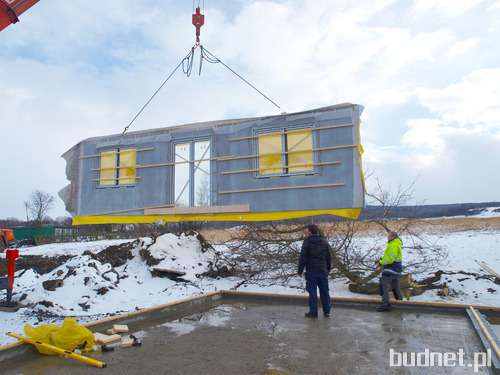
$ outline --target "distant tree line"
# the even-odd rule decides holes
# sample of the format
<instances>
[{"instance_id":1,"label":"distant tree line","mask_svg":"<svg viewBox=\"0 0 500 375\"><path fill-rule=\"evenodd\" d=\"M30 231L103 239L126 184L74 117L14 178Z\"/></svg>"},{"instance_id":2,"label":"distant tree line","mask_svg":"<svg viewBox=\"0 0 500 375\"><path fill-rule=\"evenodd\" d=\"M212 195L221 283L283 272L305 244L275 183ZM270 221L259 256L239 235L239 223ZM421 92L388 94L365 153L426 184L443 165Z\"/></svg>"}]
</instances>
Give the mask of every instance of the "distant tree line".
<instances>
[{"instance_id":1,"label":"distant tree line","mask_svg":"<svg viewBox=\"0 0 500 375\"><path fill-rule=\"evenodd\" d=\"M496 211L500 212L500 202L484 202L482 203L471 203L449 204L422 205L416 206L406 206L394 207L388 218L393 219L406 219L412 217L421 219L443 217L466 216L472 216L480 214L485 208L496 207ZM383 210L383 206L373 206L367 205L361 212L359 219L364 220L379 217Z\"/></svg>"}]
</instances>

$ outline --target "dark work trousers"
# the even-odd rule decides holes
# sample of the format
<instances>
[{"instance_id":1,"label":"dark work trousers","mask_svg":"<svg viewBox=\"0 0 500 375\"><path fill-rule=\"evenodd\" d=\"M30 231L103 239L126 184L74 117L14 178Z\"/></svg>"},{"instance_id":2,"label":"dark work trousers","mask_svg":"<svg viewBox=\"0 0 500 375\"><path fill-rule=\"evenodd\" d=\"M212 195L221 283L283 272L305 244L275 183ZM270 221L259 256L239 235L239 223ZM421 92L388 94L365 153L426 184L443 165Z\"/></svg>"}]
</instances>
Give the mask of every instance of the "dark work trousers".
<instances>
[{"instance_id":1,"label":"dark work trousers","mask_svg":"<svg viewBox=\"0 0 500 375\"><path fill-rule=\"evenodd\" d=\"M402 300L402 294L399 285L399 275L393 274L385 274L383 273L379 281L380 290L380 294L384 303L389 304L389 292L392 290L396 300Z\"/></svg>"},{"instance_id":2,"label":"dark work trousers","mask_svg":"<svg viewBox=\"0 0 500 375\"><path fill-rule=\"evenodd\" d=\"M322 303L323 309L323 314L330 314L331 307L330 302L329 288L328 279L328 274L326 270L322 272L305 272L306 284L306 289L309 294L309 303L310 313L314 315L318 315L317 296L317 290L319 287L320 294L320 298Z\"/></svg>"}]
</instances>

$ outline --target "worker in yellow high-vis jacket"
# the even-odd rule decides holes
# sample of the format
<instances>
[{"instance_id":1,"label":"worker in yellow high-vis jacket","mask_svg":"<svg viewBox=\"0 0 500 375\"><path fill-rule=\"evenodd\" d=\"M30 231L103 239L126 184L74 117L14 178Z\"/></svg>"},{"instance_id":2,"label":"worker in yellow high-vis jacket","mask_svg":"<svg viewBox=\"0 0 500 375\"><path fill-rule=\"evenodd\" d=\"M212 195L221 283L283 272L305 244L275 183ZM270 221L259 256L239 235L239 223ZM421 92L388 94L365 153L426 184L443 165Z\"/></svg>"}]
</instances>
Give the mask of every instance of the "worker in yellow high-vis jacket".
<instances>
[{"instance_id":1,"label":"worker in yellow high-vis jacket","mask_svg":"<svg viewBox=\"0 0 500 375\"><path fill-rule=\"evenodd\" d=\"M391 310L391 305L389 301L389 290L393 290L392 291L396 300L402 300L402 294L399 285L399 278L402 272L402 241L398 237L397 233L392 231L387 235L388 243L383 255L375 264L378 269L381 265L384 268L379 283L380 293L383 302L382 305L377 308L377 310L382 312Z\"/></svg>"}]
</instances>

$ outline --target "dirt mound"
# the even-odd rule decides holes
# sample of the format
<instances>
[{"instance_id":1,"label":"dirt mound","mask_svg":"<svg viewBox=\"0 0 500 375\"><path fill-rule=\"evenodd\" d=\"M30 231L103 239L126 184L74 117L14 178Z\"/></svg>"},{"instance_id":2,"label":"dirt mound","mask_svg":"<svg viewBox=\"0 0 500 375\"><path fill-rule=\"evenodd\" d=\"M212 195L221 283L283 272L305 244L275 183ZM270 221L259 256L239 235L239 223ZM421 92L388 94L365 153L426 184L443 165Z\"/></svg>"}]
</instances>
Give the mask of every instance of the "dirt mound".
<instances>
[{"instance_id":1,"label":"dirt mound","mask_svg":"<svg viewBox=\"0 0 500 375\"><path fill-rule=\"evenodd\" d=\"M76 255L63 255L55 257L51 257L35 255L23 255L16 259L15 267L17 271L21 270L32 269L41 275L49 273L62 265L75 256ZM98 253L93 253L89 251L85 251L82 255L88 255L103 264L108 263L113 267L118 267L124 264L129 260L133 258L132 249L138 244L140 240L135 240L137 241L128 242L118 245L114 245L102 250ZM0 262L0 275L6 275L8 271L8 262Z\"/></svg>"},{"instance_id":2,"label":"dirt mound","mask_svg":"<svg viewBox=\"0 0 500 375\"><path fill-rule=\"evenodd\" d=\"M133 259L132 249L138 245L140 240L136 240L134 241L125 243L118 245L114 245L107 248L103 250L98 253L93 253L89 251L85 251L82 255L89 255L89 256L103 264L108 263L113 267L119 267L125 264L129 260Z\"/></svg>"},{"instance_id":3,"label":"dirt mound","mask_svg":"<svg viewBox=\"0 0 500 375\"><path fill-rule=\"evenodd\" d=\"M140 253L143 259L150 267L157 264L162 260L151 257L146 247L140 243L144 240L137 239L137 240L123 243L119 245L113 245L106 248L97 253L93 253L89 250L82 253L103 264L109 263L114 268L119 267L125 264L134 257L132 250L139 245L142 249ZM65 263L77 255L63 255L54 257L35 255L23 255L16 259L16 271L22 270L31 269L41 275L46 274L51 272ZM203 236L191 231L184 234L190 236L195 235L200 243L202 252L213 249L210 243L206 241ZM8 267L8 262L0 262L0 275L7 275ZM182 235L179 232L178 236Z\"/></svg>"},{"instance_id":4,"label":"dirt mound","mask_svg":"<svg viewBox=\"0 0 500 375\"><path fill-rule=\"evenodd\" d=\"M63 264L74 256L66 255L55 257L47 257L35 255L25 255L16 259L15 267L17 272L19 270L31 269L35 270L38 274L42 275L48 273L49 273ZM0 275L6 275L8 271L8 262L0 262Z\"/></svg>"}]
</instances>

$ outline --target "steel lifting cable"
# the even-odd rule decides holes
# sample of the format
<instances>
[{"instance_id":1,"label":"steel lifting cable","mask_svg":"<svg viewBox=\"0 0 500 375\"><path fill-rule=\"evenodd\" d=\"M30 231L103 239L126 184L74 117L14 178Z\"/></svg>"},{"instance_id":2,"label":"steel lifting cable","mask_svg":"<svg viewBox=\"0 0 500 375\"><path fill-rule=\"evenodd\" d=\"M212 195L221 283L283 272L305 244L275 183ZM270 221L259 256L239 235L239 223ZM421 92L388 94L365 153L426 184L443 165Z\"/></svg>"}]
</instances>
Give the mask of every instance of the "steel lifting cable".
<instances>
[{"instance_id":1,"label":"steel lifting cable","mask_svg":"<svg viewBox=\"0 0 500 375\"><path fill-rule=\"evenodd\" d=\"M202 46L201 47L201 56L199 72L201 75L201 68L203 59L205 59L210 63L220 63L247 84L255 90L274 105L279 109L281 110L283 115L285 112L278 105L254 86L246 80L236 72Z\"/></svg>"},{"instance_id":2,"label":"steel lifting cable","mask_svg":"<svg viewBox=\"0 0 500 375\"><path fill-rule=\"evenodd\" d=\"M190 53L182 60L183 71L186 75L188 78L191 74L194 58L194 51L197 47L197 45L195 45L192 49Z\"/></svg>"},{"instance_id":3,"label":"steel lifting cable","mask_svg":"<svg viewBox=\"0 0 500 375\"><path fill-rule=\"evenodd\" d=\"M191 75L194 59L194 53L197 47L200 47L201 53L199 71L200 76L204 58L208 62L213 64L220 63L265 98L279 109L283 115L286 113L273 101L223 62L207 50L201 45L199 40L200 30L204 23L204 16L200 13L199 0L198 1L198 7L195 14L193 14L193 24L196 28L196 34L197 38L195 44L187 55L182 60L172 72L165 80L136 115L132 120L125 128L122 134L124 134L132 124L138 117L158 93L177 70L182 64L184 75L185 73L188 77ZM194 7L194 0L193 1L193 9Z\"/></svg>"},{"instance_id":4,"label":"steel lifting cable","mask_svg":"<svg viewBox=\"0 0 500 375\"><path fill-rule=\"evenodd\" d=\"M160 86L136 115L132 120L125 128L122 134L124 134L132 124L138 117L153 99L177 70L182 64L185 75L189 76L192 68L194 51L197 47L196 44L187 55L182 60ZM186 67L184 65L187 60Z\"/></svg>"}]
</instances>

